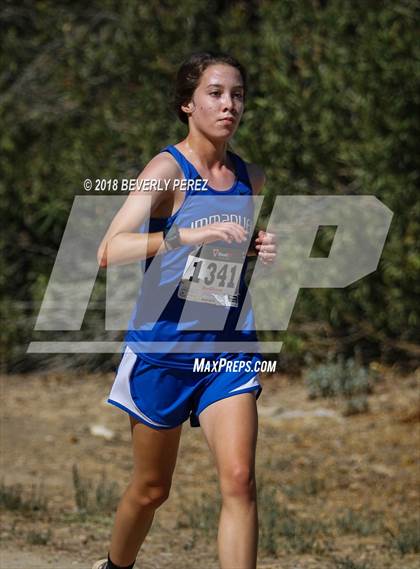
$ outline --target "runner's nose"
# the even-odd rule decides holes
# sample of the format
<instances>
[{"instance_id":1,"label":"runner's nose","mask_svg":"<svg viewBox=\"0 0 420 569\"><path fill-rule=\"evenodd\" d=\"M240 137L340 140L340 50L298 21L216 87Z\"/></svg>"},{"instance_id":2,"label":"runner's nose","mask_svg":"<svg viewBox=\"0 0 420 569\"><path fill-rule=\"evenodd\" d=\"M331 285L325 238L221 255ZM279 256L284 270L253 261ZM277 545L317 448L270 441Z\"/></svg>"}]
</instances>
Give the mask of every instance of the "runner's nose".
<instances>
[{"instance_id":1,"label":"runner's nose","mask_svg":"<svg viewBox=\"0 0 420 569\"><path fill-rule=\"evenodd\" d=\"M230 96L231 95L226 93L223 99L223 110L226 111L231 111L234 107L234 101L232 97Z\"/></svg>"}]
</instances>

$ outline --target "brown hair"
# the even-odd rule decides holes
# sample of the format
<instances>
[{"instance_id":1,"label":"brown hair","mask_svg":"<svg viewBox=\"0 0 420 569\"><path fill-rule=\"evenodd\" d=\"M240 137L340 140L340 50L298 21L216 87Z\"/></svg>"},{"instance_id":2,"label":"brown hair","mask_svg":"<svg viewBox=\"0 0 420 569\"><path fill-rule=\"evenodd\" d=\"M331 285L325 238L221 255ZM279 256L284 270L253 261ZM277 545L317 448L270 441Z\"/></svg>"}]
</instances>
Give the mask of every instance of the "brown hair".
<instances>
[{"instance_id":1,"label":"brown hair","mask_svg":"<svg viewBox=\"0 0 420 569\"><path fill-rule=\"evenodd\" d=\"M188 124L188 115L182 111L181 106L190 101L205 69L211 65L218 64L224 64L232 66L239 70L243 81L244 89L244 96L246 95L247 85L247 78L245 68L240 64L238 60L228 54L211 52L204 52L200 53L195 53L188 57L181 65L177 73L173 105L175 111L178 117L183 123Z\"/></svg>"}]
</instances>

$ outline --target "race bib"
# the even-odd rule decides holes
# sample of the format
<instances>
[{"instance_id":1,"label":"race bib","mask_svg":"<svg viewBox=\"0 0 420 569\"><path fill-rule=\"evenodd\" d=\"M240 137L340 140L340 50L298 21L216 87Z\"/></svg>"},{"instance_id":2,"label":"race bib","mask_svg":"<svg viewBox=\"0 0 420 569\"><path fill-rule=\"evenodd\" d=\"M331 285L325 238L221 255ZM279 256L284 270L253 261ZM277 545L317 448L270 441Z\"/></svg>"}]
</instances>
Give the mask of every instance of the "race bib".
<instances>
[{"instance_id":1,"label":"race bib","mask_svg":"<svg viewBox=\"0 0 420 569\"><path fill-rule=\"evenodd\" d=\"M178 291L178 297L190 301L220 305L228 307L238 307L238 299L239 281L246 254L244 250L219 247L211 245L204 245L196 252L189 254Z\"/></svg>"}]
</instances>

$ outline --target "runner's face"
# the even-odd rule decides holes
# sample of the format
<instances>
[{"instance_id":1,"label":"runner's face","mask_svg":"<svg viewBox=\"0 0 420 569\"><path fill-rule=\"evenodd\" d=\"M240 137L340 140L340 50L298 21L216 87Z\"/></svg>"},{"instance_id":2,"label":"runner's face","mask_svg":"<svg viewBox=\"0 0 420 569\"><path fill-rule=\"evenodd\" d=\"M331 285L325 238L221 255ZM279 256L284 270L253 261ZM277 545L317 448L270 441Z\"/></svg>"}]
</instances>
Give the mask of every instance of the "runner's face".
<instances>
[{"instance_id":1,"label":"runner's face","mask_svg":"<svg viewBox=\"0 0 420 569\"><path fill-rule=\"evenodd\" d=\"M228 139L232 137L238 126L244 109L244 90L242 77L238 69L226 64L216 64L208 67L202 74L200 81L187 108L194 126L212 138L221 139Z\"/></svg>"}]
</instances>

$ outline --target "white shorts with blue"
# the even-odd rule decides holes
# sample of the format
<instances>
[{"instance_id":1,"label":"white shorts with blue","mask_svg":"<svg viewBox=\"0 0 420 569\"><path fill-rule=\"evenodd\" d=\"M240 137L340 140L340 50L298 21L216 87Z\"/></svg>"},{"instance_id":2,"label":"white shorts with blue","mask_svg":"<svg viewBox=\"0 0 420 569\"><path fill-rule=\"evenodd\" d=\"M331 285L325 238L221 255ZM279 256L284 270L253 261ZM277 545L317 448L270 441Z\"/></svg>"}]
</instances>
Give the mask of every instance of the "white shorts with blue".
<instances>
[{"instance_id":1,"label":"white shorts with blue","mask_svg":"<svg viewBox=\"0 0 420 569\"><path fill-rule=\"evenodd\" d=\"M157 430L177 427L190 418L191 427L200 427L199 414L212 403L235 395L250 392L258 399L262 390L258 375L253 371L245 371L237 372L231 371L211 372L197 371L158 366L148 362L126 346L107 402L125 411L136 420ZM253 363L258 359L249 354L231 354L232 360L248 360L251 364L243 367L253 368Z\"/></svg>"}]
</instances>

